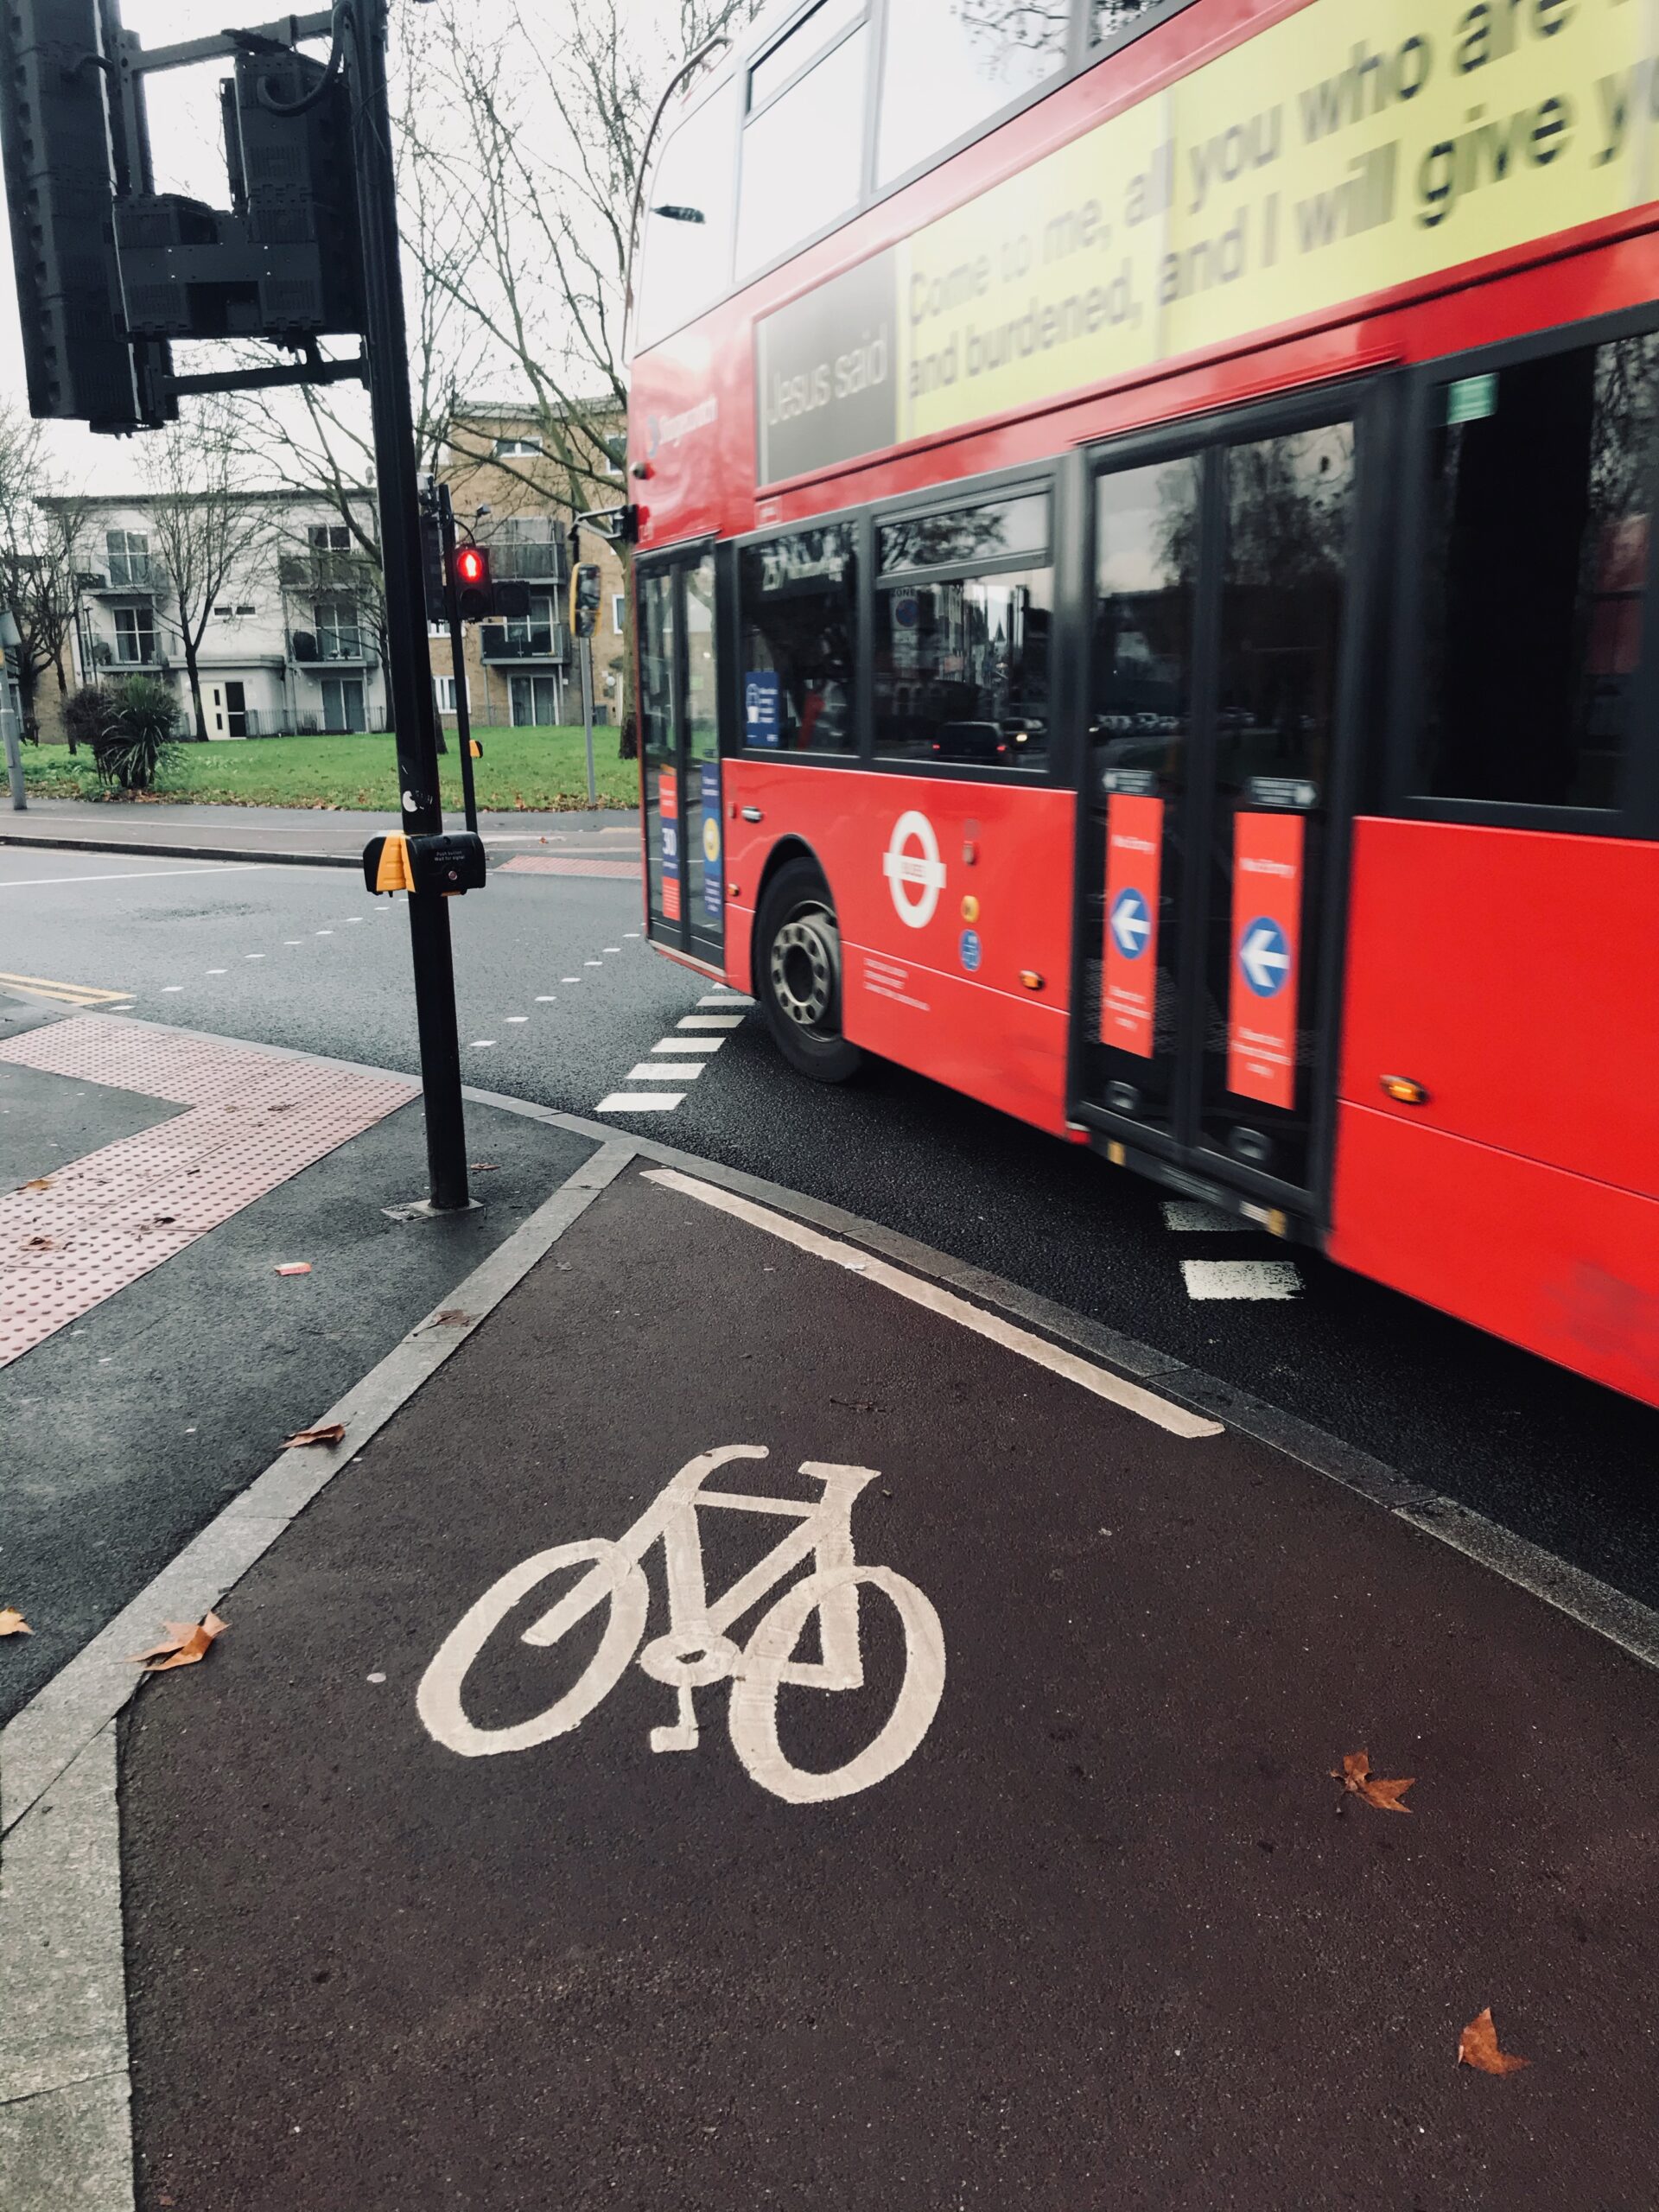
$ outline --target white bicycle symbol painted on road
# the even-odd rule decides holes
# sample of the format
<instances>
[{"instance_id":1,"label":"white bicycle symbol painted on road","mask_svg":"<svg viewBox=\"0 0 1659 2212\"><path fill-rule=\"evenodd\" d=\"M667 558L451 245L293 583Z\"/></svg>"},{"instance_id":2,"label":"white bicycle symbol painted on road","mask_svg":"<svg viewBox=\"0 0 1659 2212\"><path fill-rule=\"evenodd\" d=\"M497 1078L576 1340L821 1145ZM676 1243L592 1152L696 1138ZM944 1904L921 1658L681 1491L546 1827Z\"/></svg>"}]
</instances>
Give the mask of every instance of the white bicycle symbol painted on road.
<instances>
[{"instance_id":1,"label":"white bicycle symbol painted on road","mask_svg":"<svg viewBox=\"0 0 1659 2212\"><path fill-rule=\"evenodd\" d=\"M803 1462L798 1471L823 1489L816 1502L702 1487L716 1469L733 1461L766 1459L767 1447L737 1444L707 1452L686 1464L620 1541L592 1537L537 1553L503 1575L464 1615L431 1661L416 1693L419 1716L437 1741L466 1758L524 1751L576 1729L615 1687L635 1658L645 1675L677 1692L677 1721L651 1731L653 1751L695 1751L700 1740L695 1693L730 1677L728 1728L734 1750L754 1781L791 1803L822 1802L872 1788L908 1761L925 1736L942 1697L946 1663L941 1622L922 1590L894 1571L854 1560L851 1509L876 1470L814 1461ZM880 1590L897 1610L905 1638L904 1675L891 1713L872 1743L844 1764L825 1772L794 1767L779 1740L778 1693L785 1683L830 1692L861 1688L860 1588ZM527 1646L551 1648L602 1605L610 1611L598 1648L575 1684L536 1717L509 1726L484 1729L467 1719L461 1695L467 1675L500 1624L541 1582L583 1562L591 1568L521 1635ZM707 1595L698 1511L716 1510L786 1516L798 1525L717 1599ZM665 1557L669 1630L641 1647L650 1601L642 1559L660 1539ZM810 1558L812 1571L789 1585L740 1647L726 1631ZM811 1615L818 1615L820 1657L804 1662L792 1656Z\"/></svg>"}]
</instances>

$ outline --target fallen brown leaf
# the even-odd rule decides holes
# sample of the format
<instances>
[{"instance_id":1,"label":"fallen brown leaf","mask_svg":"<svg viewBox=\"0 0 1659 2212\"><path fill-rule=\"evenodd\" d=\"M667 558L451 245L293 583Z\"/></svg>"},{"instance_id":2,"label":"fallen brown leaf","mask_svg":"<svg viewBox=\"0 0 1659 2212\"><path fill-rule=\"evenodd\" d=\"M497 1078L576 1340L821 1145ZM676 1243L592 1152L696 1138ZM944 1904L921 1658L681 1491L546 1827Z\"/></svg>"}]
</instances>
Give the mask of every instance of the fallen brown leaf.
<instances>
[{"instance_id":1,"label":"fallen brown leaf","mask_svg":"<svg viewBox=\"0 0 1659 2212\"><path fill-rule=\"evenodd\" d=\"M1331 1770L1332 1777L1342 1781L1344 1792L1357 1795L1374 1808L1408 1815L1411 1808L1401 1802L1406 1791L1414 1786L1414 1777L1384 1779L1370 1775L1368 1752L1362 1751L1344 1756L1342 1769Z\"/></svg>"},{"instance_id":2,"label":"fallen brown leaf","mask_svg":"<svg viewBox=\"0 0 1659 2212\"><path fill-rule=\"evenodd\" d=\"M16 1187L21 1191L45 1191L54 1187L54 1179L50 1175L30 1179Z\"/></svg>"},{"instance_id":3,"label":"fallen brown leaf","mask_svg":"<svg viewBox=\"0 0 1659 2212\"><path fill-rule=\"evenodd\" d=\"M304 1262L289 1263L277 1266L275 1271L279 1276L296 1276L308 1274L312 1270L311 1263Z\"/></svg>"},{"instance_id":4,"label":"fallen brown leaf","mask_svg":"<svg viewBox=\"0 0 1659 2212\"><path fill-rule=\"evenodd\" d=\"M473 1173L487 1173L499 1172L496 1164L479 1161L469 1163L469 1171Z\"/></svg>"},{"instance_id":5,"label":"fallen brown leaf","mask_svg":"<svg viewBox=\"0 0 1659 2212\"><path fill-rule=\"evenodd\" d=\"M47 1236L38 1235L27 1239L24 1249L31 1250L52 1250L57 1249L54 1240Z\"/></svg>"},{"instance_id":6,"label":"fallen brown leaf","mask_svg":"<svg viewBox=\"0 0 1659 2212\"><path fill-rule=\"evenodd\" d=\"M1505 2075L1524 2069L1532 2063L1522 2056L1500 2051L1491 2009L1489 2005L1463 2029L1459 2037L1458 2063L1493 2075Z\"/></svg>"},{"instance_id":7,"label":"fallen brown leaf","mask_svg":"<svg viewBox=\"0 0 1659 2212\"><path fill-rule=\"evenodd\" d=\"M134 1655L132 1663L141 1664L151 1674L200 1662L218 1637L224 1632L226 1624L210 1610L200 1623L163 1623L167 1634L163 1640L143 1654Z\"/></svg>"},{"instance_id":8,"label":"fallen brown leaf","mask_svg":"<svg viewBox=\"0 0 1659 2212\"><path fill-rule=\"evenodd\" d=\"M446 1325L461 1327L470 1327L474 1323L475 1317L460 1308L447 1308L437 1311L432 1317L430 1325Z\"/></svg>"},{"instance_id":9,"label":"fallen brown leaf","mask_svg":"<svg viewBox=\"0 0 1659 2212\"><path fill-rule=\"evenodd\" d=\"M284 1448L318 1445L334 1446L343 1440L345 1431L344 1424L337 1422L298 1431L285 1440Z\"/></svg>"},{"instance_id":10,"label":"fallen brown leaf","mask_svg":"<svg viewBox=\"0 0 1659 2212\"><path fill-rule=\"evenodd\" d=\"M20 1611L13 1607L0 1608L0 1638L19 1635L31 1635L33 1631Z\"/></svg>"}]
</instances>

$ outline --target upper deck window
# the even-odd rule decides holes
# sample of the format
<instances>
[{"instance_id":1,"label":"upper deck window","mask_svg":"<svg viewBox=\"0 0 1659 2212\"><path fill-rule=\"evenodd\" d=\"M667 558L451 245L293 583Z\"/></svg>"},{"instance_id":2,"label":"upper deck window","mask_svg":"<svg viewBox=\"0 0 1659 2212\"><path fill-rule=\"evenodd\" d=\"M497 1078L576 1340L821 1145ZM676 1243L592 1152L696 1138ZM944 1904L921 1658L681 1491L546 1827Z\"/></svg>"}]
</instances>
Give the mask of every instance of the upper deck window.
<instances>
[{"instance_id":1,"label":"upper deck window","mask_svg":"<svg viewBox=\"0 0 1659 2212\"><path fill-rule=\"evenodd\" d=\"M905 0L887 11L878 143L878 181L886 184L972 130L1001 108L1059 71L1065 62L1071 10L1067 0Z\"/></svg>"},{"instance_id":2,"label":"upper deck window","mask_svg":"<svg viewBox=\"0 0 1659 2212\"><path fill-rule=\"evenodd\" d=\"M860 22L761 108L753 106L753 81L766 64L751 72L752 109L743 133L736 265L740 278L757 271L853 210L859 198L867 94L869 32L868 24ZM856 11L840 10L836 0L825 0L825 5L805 20L802 31L829 12L840 22ZM800 58L806 60L811 47L808 41Z\"/></svg>"},{"instance_id":3,"label":"upper deck window","mask_svg":"<svg viewBox=\"0 0 1659 2212\"><path fill-rule=\"evenodd\" d=\"M734 81L728 80L680 122L668 138L653 179L644 220L638 345L653 345L703 312L722 296L730 283L735 127Z\"/></svg>"},{"instance_id":4,"label":"upper deck window","mask_svg":"<svg viewBox=\"0 0 1659 2212\"><path fill-rule=\"evenodd\" d=\"M1160 0L1091 0L1091 36L1094 42L1100 43L1113 37L1154 7L1160 3Z\"/></svg>"},{"instance_id":5,"label":"upper deck window","mask_svg":"<svg viewBox=\"0 0 1659 2212\"><path fill-rule=\"evenodd\" d=\"M819 0L819 3L798 21L750 69L749 111L761 107L840 35L866 15L866 0Z\"/></svg>"}]
</instances>

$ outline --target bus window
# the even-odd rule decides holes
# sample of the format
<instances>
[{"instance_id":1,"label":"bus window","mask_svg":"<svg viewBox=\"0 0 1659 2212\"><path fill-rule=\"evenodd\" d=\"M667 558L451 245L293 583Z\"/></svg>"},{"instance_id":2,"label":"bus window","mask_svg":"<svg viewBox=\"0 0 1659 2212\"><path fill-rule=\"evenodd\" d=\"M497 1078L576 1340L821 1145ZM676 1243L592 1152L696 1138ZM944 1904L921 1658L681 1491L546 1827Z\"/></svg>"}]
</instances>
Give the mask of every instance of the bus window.
<instances>
[{"instance_id":1,"label":"bus window","mask_svg":"<svg viewBox=\"0 0 1659 2212\"><path fill-rule=\"evenodd\" d=\"M1094 42L1100 43L1113 37L1154 6L1160 4L1160 0L1092 0L1091 36Z\"/></svg>"},{"instance_id":2,"label":"bus window","mask_svg":"<svg viewBox=\"0 0 1659 2212\"><path fill-rule=\"evenodd\" d=\"M1065 0L907 0L887 11L878 143L878 181L885 184L927 158L1060 69L1065 61L1071 9Z\"/></svg>"},{"instance_id":3,"label":"bus window","mask_svg":"<svg viewBox=\"0 0 1659 2212\"><path fill-rule=\"evenodd\" d=\"M647 347L683 326L719 299L731 279L732 207L735 144L734 85L728 81L681 122L667 142L652 181L650 203L645 213L638 345Z\"/></svg>"},{"instance_id":4,"label":"bus window","mask_svg":"<svg viewBox=\"0 0 1659 2212\"><path fill-rule=\"evenodd\" d=\"M1047 760L1053 571L1047 564L1048 498L1039 494L937 514L899 518L880 525L874 645L876 751L880 757L992 767L1042 770ZM942 559L963 567L984 563L984 571L969 575L908 575ZM1036 556L1027 564L1016 557L1027 550Z\"/></svg>"},{"instance_id":5,"label":"bus window","mask_svg":"<svg viewBox=\"0 0 1659 2212\"><path fill-rule=\"evenodd\" d=\"M1560 353L1437 385L1432 394L1431 492L1424 601L1427 618L1424 715L1427 793L1442 798L1611 810L1619 804L1622 762L1629 743L1649 561L1656 422L1659 416L1659 335L1644 334Z\"/></svg>"},{"instance_id":6,"label":"bus window","mask_svg":"<svg viewBox=\"0 0 1659 2212\"><path fill-rule=\"evenodd\" d=\"M742 743L751 749L849 753L855 750L854 720L856 617L856 559L851 530L833 525L798 531L743 549L740 557L740 601L742 632Z\"/></svg>"},{"instance_id":7,"label":"bus window","mask_svg":"<svg viewBox=\"0 0 1659 2212\"><path fill-rule=\"evenodd\" d=\"M868 79L868 30L862 23L763 108L752 111L743 133L736 262L740 277L752 274L851 211L859 198Z\"/></svg>"},{"instance_id":8,"label":"bus window","mask_svg":"<svg viewBox=\"0 0 1659 2212\"><path fill-rule=\"evenodd\" d=\"M866 0L818 0L818 4L800 18L754 63L749 73L748 109L752 111L764 105L840 34L866 16Z\"/></svg>"}]
</instances>

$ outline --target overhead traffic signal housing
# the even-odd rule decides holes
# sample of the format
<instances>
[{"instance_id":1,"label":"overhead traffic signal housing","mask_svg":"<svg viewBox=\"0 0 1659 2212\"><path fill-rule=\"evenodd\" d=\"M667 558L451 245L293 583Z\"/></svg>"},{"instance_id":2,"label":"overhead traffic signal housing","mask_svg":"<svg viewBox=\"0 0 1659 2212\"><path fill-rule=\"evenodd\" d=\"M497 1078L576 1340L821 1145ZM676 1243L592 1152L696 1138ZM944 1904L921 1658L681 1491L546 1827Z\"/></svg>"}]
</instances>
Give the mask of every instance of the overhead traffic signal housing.
<instances>
[{"instance_id":1,"label":"overhead traffic signal housing","mask_svg":"<svg viewBox=\"0 0 1659 2212\"><path fill-rule=\"evenodd\" d=\"M571 629L580 638L590 638L596 630L601 595L601 571L597 564L585 563L579 566L573 571L571 590Z\"/></svg>"}]
</instances>

